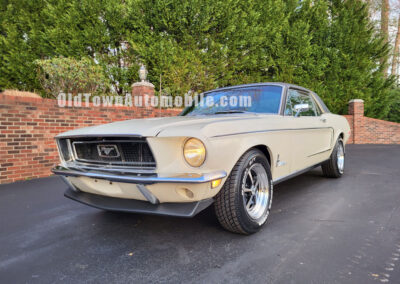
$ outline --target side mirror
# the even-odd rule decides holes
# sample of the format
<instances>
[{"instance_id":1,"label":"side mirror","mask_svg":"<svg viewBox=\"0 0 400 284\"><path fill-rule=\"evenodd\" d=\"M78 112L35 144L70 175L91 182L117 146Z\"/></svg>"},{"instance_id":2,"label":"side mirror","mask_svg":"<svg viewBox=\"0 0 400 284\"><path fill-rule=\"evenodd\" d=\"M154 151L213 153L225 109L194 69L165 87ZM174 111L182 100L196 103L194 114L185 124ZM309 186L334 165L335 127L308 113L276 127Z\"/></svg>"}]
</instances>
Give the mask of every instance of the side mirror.
<instances>
[{"instance_id":1,"label":"side mirror","mask_svg":"<svg viewBox=\"0 0 400 284\"><path fill-rule=\"evenodd\" d=\"M308 111L310 108L311 107L307 104L296 104L294 107L294 111L296 111L295 117L298 117L301 112Z\"/></svg>"}]
</instances>

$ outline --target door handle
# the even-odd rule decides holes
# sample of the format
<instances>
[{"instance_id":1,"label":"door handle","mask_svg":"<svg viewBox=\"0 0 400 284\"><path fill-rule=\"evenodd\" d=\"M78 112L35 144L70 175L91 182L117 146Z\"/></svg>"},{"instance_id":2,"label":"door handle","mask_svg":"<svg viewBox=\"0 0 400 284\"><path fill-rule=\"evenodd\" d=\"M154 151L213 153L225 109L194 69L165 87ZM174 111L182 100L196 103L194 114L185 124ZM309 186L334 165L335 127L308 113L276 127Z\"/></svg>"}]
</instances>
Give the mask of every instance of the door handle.
<instances>
[{"instance_id":1,"label":"door handle","mask_svg":"<svg viewBox=\"0 0 400 284\"><path fill-rule=\"evenodd\" d=\"M322 118L319 120L325 123L327 120L326 118Z\"/></svg>"}]
</instances>

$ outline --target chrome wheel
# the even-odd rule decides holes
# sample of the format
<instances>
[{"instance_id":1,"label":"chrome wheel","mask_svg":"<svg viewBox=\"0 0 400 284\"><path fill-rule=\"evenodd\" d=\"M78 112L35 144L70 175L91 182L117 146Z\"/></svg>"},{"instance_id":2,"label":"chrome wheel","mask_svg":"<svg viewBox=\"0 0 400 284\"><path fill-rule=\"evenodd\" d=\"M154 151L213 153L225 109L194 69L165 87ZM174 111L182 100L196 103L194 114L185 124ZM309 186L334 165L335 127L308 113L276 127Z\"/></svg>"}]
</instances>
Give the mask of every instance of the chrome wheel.
<instances>
[{"instance_id":1,"label":"chrome wheel","mask_svg":"<svg viewBox=\"0 0 400 284\"><path fill-rule=\"evenodd\" d=\"M339 142L337 150L337 166L340 173L343 174L344 168L344 147L342 142Z\"/></svg>"},{"instance_id":2,"label":"chrome wheel","mask_svg":"<svg viewBox=\"0 0 400 284\"><path fill-rule=\"evenodd\" d=\"M257 220L264 216L267 211L270 201L270 191L268 181L268 177L265 169L263 165L259 163L254 163L248 168L244 174L242 182L242 188L243 202L247 213L252 220Z\"/></svg>"}]
</instances>

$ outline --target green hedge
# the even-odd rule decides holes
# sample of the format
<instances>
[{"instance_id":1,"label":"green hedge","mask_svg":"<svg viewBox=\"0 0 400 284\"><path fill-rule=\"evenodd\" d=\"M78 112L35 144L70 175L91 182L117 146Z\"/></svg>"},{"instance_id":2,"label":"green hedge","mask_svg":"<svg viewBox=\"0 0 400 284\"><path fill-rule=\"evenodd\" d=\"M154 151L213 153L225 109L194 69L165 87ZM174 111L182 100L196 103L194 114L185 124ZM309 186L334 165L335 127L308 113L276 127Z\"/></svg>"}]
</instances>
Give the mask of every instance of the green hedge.
<instances>
[{"instance_id":1,"label":"green hedge","mask_svg":"<svg viewBox=\"0 0 400 284\"><path fill-rule=\"evenodd\" d=\"M207 0L108 0L47 0L5 0L0 3L0 88L16 88L24 90L45 92L39 81L37 60L63 56L77 59L89 58L101 67L111 90L121 93L129 91L132 83L138 80L137 70L140 63L148 65L150 82L158 86L160 73L163 79L163 89L175 95L184 93L190 90L198 92L217 87L253 82L282 81L298 84L310 88L319 94L333 112L346 113L348 100L355 98L364 99L366 115L378 118L389 119L389 111L395 100L391 93L393 78L384 78L379 58L387 56L389 50L370 23L366 6L361 0L338 1L256 0L227 0L223 1Z\"/></svg>"}]
</instances>

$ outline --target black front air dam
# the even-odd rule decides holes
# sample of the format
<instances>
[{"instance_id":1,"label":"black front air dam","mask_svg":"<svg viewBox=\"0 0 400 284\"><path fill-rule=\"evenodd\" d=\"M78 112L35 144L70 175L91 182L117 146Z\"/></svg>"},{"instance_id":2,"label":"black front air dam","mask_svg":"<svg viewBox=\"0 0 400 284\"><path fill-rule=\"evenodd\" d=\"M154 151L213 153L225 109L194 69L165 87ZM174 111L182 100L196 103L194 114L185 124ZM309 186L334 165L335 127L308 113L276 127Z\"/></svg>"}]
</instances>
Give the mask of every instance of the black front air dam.
<instances>
[{"instance_id":1,"label":"black front air dam","mask_svg":"<svg viewBox=\"0 0 400 284\"><path fill-rule=\"evenodd\" d=\"M84 204L100 209L115 211L146 214L163 215L179 217L193 217L213 203L214 199L208 199L196 202L184 203L166 203L154 204L144 201L110 197L78 191L68 188L64 194L66 197Z\"/></svg>"}]
</instances>

